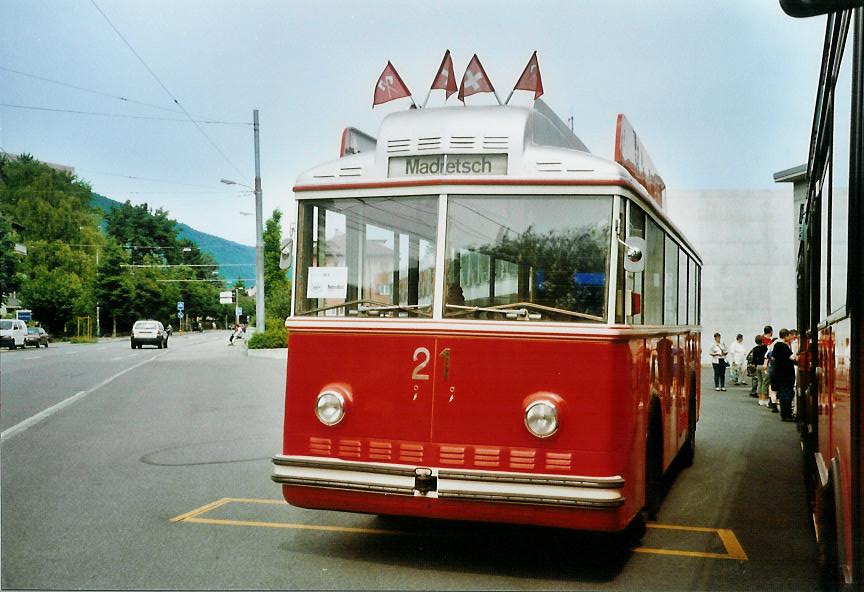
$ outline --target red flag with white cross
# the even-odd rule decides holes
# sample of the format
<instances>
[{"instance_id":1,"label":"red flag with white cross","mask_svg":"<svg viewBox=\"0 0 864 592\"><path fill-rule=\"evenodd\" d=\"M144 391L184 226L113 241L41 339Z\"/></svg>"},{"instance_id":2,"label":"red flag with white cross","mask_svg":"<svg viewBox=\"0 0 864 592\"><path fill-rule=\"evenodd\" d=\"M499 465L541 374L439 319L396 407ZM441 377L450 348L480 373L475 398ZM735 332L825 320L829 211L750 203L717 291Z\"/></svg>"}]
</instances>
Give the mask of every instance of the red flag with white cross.
<instances>
[{"instance_id":1,"label":"red flag with white cross","mask_svg":"<svg viewBox=\"0 0 864 592\"><path fill-rule=\"evenodd\" d=\"M445 90L447 100L454 93L458 91L453 70L453 64L449 49L447 50L434 80L430 88Z\"/></svg>"},{"instance_id":2,"label":"red flag with white cross","mask_svg":"<svg viewBox=\"0 0 864 592\"><path fill-rule=\"evenodd\" d=\"M464 102L464 98L471 95L484 92L495 92L494 88L488 78L476 54L474 54L464 74L459 90L458 99Z\"/></svg>"},{"instance_id":3,"label":"red flag with white cross","mask_svg":"<svg viewBox=\"0 0 864 592\"><path fill-rule=\"evenodd\" d=\"M373 101L373 106L381 104L397 99L411 96L410 92L390 62L388 61L376 84Z\"/></svg>"},{"instance_id":4,"label":"red flag with white cross","mask_svg":"<svg viewBox=\"0 0 864 592\"><path fill-rule=\"evenodd\" d=\"M534 91L534 100L538 99L543 93L543 87L537 57L537 52L535 51L527 64L525 69L516 84L513 90L519 90Z\"/></svg>"}]
</instances>

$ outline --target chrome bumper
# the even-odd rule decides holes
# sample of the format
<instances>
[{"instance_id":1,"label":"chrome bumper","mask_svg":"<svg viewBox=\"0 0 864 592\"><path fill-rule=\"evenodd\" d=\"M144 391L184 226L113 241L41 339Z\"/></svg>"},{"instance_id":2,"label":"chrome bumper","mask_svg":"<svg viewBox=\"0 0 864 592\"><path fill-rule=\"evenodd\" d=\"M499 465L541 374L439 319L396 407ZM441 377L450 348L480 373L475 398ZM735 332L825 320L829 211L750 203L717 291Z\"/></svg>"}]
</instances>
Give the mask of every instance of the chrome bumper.
<instances>
[{"instance_id":1,"label":"chrome bumper","mask_svg":"<svg viewBox=\"0 0 864 592\"><path fill-rule=\"evenodd\" d=\"M590 508L613 508L621 506L626 501L622 493L624 480L621 476L596 477L451 469L390 464L347 461L321 457L293 456L276 455L273 459L274 469L271 480L281 484L342 490L491 502Z\"/></svg>"}]
</instances>

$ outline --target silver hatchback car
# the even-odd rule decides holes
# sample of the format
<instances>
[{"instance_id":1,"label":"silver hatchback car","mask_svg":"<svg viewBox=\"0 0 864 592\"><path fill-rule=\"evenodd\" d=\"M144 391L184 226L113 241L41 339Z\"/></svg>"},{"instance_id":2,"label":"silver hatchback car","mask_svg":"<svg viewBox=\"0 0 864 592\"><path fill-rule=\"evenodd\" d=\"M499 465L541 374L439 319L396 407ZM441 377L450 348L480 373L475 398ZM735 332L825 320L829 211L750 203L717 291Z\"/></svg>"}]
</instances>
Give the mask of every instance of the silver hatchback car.
<instances>
[{"instance_id":1,"label":"silver hatchback car","mask_svg":"<svg viewBox=\"0 0 864 592\"><path fill-rule=\"evenodd\" d=\"M134 324L131 334L131 349L140 348L145 344L154 345L159 349L168 347L168 334L161 322L153 320L139 320Z\"/></svg>"}]
</instances>

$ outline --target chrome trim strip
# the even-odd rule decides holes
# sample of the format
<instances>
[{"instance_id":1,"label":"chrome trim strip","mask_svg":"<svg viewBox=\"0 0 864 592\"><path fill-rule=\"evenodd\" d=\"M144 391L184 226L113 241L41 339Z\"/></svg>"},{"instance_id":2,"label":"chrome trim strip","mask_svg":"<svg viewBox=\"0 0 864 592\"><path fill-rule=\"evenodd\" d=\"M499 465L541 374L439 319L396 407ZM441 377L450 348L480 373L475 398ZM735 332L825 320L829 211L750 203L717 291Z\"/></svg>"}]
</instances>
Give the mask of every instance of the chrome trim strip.
<instances>
[{"instance_id":1,"label":"chrome trim strip","mask_svg":"<svg viewBox=\"0 0 864 592\"><path fill-rule=\"evenodd\" d=\"M317 487L353 491L436 497L491 502L593 508L613 508L623 505L625 499L621 491L625 481L621 476L597 477L442 469L349 461L319 457L291 456L278 455L273 458L274 468L272 480L278 483L310 487ZM415 487L418 469L427 469L437 480L435 489L422 493Z\"/></svg>"},{"instance_id":2,"label":"chrome trim strip","mask_svg":"<svg viewBox=\"0 0 864 592\"><path fill-rule=\"evenodd\" d=\"M502 483L573 487L600 488L623 488L624 480L621 476L599 477L592 477L561 475L484 471L441 469L437 472L439 479L448 479L464 481L497 482Z\"/></svg>"}]
</instances>

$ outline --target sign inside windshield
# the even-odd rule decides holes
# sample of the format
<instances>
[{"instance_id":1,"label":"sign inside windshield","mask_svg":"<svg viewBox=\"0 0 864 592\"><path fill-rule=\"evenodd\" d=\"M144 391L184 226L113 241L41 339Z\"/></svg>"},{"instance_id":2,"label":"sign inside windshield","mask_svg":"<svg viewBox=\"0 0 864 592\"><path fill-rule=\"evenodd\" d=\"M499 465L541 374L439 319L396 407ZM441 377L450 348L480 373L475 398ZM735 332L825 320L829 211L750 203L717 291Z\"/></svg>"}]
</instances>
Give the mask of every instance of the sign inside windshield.
<instances>
[{"instance_id":1,"label":"sign inside windshield","mask_svg":"<svg viewBox=\"0 0 864 592\"><path fill-rule=\"evenodd\" d=\"M393 157L389 159L388 177L423 176L464 176L507 175L507 154L447 154L445 155L433 155Z\"/></svg>"}]
</instances>

